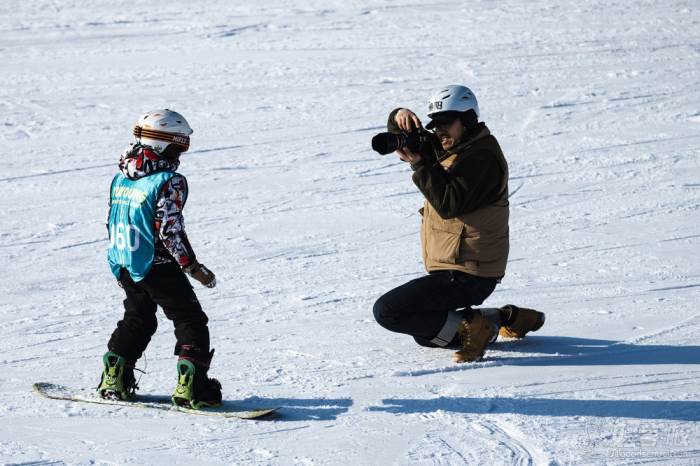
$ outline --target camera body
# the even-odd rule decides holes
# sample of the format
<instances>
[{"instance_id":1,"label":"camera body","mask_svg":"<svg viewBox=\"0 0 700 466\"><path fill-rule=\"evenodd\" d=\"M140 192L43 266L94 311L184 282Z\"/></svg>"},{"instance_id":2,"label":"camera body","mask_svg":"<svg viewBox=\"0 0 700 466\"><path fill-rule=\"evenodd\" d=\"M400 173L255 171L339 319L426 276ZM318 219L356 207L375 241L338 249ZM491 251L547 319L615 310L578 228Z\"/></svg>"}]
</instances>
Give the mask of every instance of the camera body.
<instances>
[{"instance_id":1,"label":"camera body","mask_svg":"<svg viewBox=\"0 0 700 466\"><path fill-rule=\"evenodd\" d=\"M397 133L385 132L375 135L372 139L372 148L381 155L385 155L401 149L405 148L413 152L418 153L420 149L425 143L430 141L434 137L432 133L422 128L417 128L409 133L403 132Z\"/></svg>"}]
</instances>

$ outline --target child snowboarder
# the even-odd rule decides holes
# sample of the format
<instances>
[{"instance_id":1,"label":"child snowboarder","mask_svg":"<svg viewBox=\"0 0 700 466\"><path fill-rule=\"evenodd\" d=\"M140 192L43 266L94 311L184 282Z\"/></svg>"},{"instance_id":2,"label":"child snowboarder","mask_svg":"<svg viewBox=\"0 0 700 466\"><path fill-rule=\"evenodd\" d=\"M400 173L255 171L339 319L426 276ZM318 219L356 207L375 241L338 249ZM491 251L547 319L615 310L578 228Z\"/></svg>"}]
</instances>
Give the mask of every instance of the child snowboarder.
<instances>
[{"instance_id":1,"label":"child snowboarder","mask_svg":"<svg viewBox=\"0 0 700 466\"><path fill-rule=\"evenodd\" d=\"M119 163L120 171L111 182L108 221L109 236L108 261L114 275L126 294L124 315L112 334L103 357L104 368L98 391L101 397L125 400L133 399L137 387L134 372L135 363L141 357L157 327L156 308L160 306L168 319L172 320L175 328L178 381L172 399L174 403L196 409L221 404L221 383L207 375L214 350L210 350L208 319L202 309L185 273L211 289L216 283L214 274L197 261L184 229L182 212L188 196L187 180L176 172L182 153L188 150L192 128L181 114L167 109L149 111L139 119L133 130L136 141L126 149Z\"/></svg>"}]
</instances>

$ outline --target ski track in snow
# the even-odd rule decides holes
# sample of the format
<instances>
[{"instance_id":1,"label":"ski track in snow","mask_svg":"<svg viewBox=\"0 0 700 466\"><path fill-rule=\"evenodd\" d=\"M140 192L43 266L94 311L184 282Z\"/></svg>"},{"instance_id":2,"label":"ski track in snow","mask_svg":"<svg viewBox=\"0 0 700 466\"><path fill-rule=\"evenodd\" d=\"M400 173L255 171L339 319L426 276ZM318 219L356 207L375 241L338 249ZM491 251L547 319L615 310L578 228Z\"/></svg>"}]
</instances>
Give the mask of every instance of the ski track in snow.
<instances>
[{"instance_id":1,"label":"ski track in snow","mask_svg":"<svg viewBox=\"0 0 700 466\"><path fill-rule=\"evenodd\" d=\"M698 216L700 209L700 11L692 1L428 2L333 1L250 4L161 2L156 5L78 1L31 3L7 0L0 7L2 187L0 237L0 367L0 464L288 464L691 465L700 463L699 331L700 271ZM107 339L121 313L122 294L107 270L104 220L109 182L139 112L165 106L181 111L193 125L192 147L180 167L192 189L185 213L188 232L199 259L218 275L217 289L195 288L208 316L216 354L211 374L222 381L226 399L282 407L274 421L248 422L39 399L31 392L31 383L42 380L83 388L96 386ZM483 306L515 303L546 311L546 327L523 341L497 341L480 363L453 366L448 351L416 347L410 338L384 331L373 321L371 307L380 294L423 273L418 241L420 194L410 180L410 169L392 156L379 157L370 150L370 136L383 130L387 113L398 106L412 107L422 118L428 94L445 83L466 83L477 93L483 118L502 144L510 166L511 248L507 276ZM142 362L141 392L167 396L175 383L172 327L161 314L157 331Z\"/></svg>"}]
</instances>

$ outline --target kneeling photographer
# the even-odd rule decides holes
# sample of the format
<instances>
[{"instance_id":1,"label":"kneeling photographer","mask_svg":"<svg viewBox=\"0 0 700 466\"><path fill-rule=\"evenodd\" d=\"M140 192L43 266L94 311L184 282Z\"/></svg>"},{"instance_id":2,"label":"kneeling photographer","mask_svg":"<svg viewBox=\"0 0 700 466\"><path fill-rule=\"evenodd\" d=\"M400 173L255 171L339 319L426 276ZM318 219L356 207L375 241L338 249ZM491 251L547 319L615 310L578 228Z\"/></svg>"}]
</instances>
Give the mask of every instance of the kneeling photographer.
<instances>
[{"instance_id":1,"label":"kneeling photographer","mask_svg":"<svg viewBox=\"0 0 700 466\"><path fill-rule=\"evenodd\" d=\"M471 305L479 305L490 295L505 274L509 245L508 165L497 141L483 122L479 122L479 107L475 96L469 88L459 85L451 85L440 89L428 101L428 115L431 120L424 129L420 120L412 110L401 108L391 111L387 125L388 133L377 134L372 141L373 149L383 155L395 151L401 159L410 163L414 171L412 179L425 198L421 231L422 255L428 274L398 287L381 296L374 305L374 316L378 323L388 330L411 335L422 346L459 348L452 359L456 362L475 361L483 356L486 346L497 338L498 332L507 337L522 338L527 332L539 329L544 324L544 314L533 310L510 305L497 309L472 310Z\"/></svg>"}]
</instances>

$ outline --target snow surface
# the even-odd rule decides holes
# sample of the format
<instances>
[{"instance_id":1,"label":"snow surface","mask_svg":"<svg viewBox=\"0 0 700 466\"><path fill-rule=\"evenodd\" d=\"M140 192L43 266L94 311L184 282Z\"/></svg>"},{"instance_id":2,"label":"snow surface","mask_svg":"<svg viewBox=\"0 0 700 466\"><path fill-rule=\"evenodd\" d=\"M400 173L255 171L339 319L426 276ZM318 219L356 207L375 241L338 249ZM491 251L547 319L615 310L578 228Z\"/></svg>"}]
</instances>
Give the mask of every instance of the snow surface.
<instances>
[{"instance_id":1,"label":"snow surface","mask_svg":"<svg viewBox=\"0 0 700 466\"><path fill-rule=\"evenodd\" d=\"M697 0L639 1L606 0L430 2L333 0L300 2L60 1L3 0L0 6L0 142L2 148L0 250L0 464L72 464L700 464L700 345L700 252L700 10ZM33 381L88 387L97 385L106 341L121 313L122 294L105 266L105 211L109 182L140 112L164 106L183 112L194 128L192 149L180 167L192 187L186 215L189 234L200 259L220 277L217 289L195 288L209 317L215 356L212 374L222 380L226 397L258 406L281 405L281 416L270 422L250 422L45 400L30 392ZM370 137L383 128L388 111L397 106L413 107L422 117L429 93L446 83L466 83L478 94L484 119L501 142L510 164L512 249L506 278L484 305L520 304L547 312L547 326L522 342L497 342L479 364L453 365L450 351L418 348L409 337L384 331L372 320L371 305L383 292L423 273L418 244L420 194L410 180L410 168L393 156L380 157L370 150ZM142 393L168 394L175 385L172 325L161 315L159 328L143 361Z\"/></svg>"}]
</instances>

